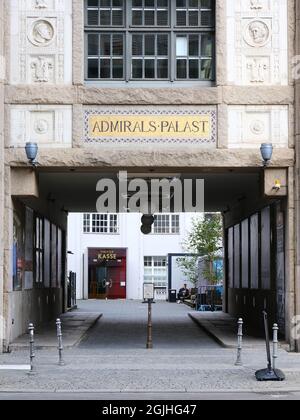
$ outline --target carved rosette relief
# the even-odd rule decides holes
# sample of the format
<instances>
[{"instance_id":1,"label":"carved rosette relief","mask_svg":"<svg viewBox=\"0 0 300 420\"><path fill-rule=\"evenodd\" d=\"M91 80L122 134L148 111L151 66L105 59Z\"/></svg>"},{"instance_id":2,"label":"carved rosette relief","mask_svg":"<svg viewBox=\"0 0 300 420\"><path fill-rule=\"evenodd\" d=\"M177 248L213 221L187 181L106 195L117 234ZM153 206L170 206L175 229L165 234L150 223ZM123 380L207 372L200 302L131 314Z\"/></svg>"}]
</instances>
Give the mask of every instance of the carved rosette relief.
<instances>
[{"instance_id":1,"label":"carved rosette relief","mask_svg":"<svg viewBox=\"0 0 300 420\"><path fill-rule=\"evenodd\" d=\"M259 136L257 135L261 135L265 130L265 123L263 121L259 120L254 120L250 125L250 129L253 134Z\"/></svg>"}]
</instances>

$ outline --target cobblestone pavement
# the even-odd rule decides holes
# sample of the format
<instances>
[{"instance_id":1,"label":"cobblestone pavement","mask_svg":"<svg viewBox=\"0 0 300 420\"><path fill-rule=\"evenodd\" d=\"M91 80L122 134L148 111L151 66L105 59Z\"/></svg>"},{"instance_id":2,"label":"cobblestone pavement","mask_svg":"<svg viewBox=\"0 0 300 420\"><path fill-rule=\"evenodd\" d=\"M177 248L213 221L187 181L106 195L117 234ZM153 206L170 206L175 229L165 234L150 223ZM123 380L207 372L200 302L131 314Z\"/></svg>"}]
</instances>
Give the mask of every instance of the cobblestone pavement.
<instances>
[{"instance_id":1,"label":"cobblestone pavement","mask_svg":"<svg viewBox=\"0 0 300 420\"><path fill-rule=\"evenodd\" d=\"M101 312L103 316L83 338L78 346L65 350L64 355L66 366L62 367L57 364L57 351L50 349L37 351L36 360L36 375L30 376L26 372L0 371L0 392L57 392L64 393L77 392L119 393L163 393L177 393L238 392L243 391L260 393L281 391L288 392L300 391L300 356L289 354L281 349L277 366L286 372L287 380L282 383L258 383L254 376L255 371L266 366L265 351L261 348L246 349L243 354L244 367L234 367L236 353L234 349L223 349L191 320L188 315L189 309L184 305L161 303L153 304L153 336L154 350L145 350L146 339L147 305L138 302L93 302L80 303L79 311ZM24 348L7 355L0 355L0 364L28 363L28 352Z\"/></svg>"}]
</instances>

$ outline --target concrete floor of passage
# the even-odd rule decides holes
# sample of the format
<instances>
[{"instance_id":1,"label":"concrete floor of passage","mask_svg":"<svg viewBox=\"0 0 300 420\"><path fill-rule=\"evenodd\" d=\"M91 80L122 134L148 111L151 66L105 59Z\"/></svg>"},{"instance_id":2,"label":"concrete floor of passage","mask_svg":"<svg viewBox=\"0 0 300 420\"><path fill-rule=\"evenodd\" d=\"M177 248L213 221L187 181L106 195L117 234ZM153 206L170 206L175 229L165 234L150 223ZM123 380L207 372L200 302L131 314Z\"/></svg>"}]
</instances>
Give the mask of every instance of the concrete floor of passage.
<instances>
[{"instance_id":1,"label":"concrete floor of passage","mask_svg":"<svg viewBox=\"0 0 300 420\"><path fill-rule=\"evenodd\" d=\"M144 304L139 301L128 301L122 300L110 301L91 300L87 301L81 301L78 306L80 311L89 312L87 311L100 312L104 315L88 332L81 342L79 348L95 348L102 349L107 348L122 349L144 349L146 345L147 335L148 304ZM218 349L221 347L188 317L188 313L192 310L184 304L178 304L163 302L156 302L152 307L153 339L153 347L156 349L194 349L198 348L207 349Z\"/></svg>"}]
</instances>

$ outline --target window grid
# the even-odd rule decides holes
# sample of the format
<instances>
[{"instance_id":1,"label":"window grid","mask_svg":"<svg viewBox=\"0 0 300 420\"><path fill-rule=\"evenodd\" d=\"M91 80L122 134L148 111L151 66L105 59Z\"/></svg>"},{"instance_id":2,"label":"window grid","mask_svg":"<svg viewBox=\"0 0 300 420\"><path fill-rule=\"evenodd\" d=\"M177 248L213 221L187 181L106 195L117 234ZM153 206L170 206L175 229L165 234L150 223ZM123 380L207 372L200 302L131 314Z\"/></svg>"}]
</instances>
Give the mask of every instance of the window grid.
<instances>
[{"instance_id":1,"label":"window grid","mask_svg":"<svg viewBox=\"0 0 300 420\"><path fill-rule=\"evenodd\" d=\"M83 215L83 233L90 233L113 234L119 234L118 219L118 214L101 214L95 213L91 214L87 213Z\"/></svg>"},{"instance_id":2,"label":"window grid","mask_svg":"<svg viewBox=\"0 0 300 420\"><path fill-rule=\"evenodd\" d=\"M124 26L124 0L87 0L86 24L90 26L106 26L110 27L115 26Z\"/></svg>"},{"instance_id":3,"label":"window grid","mask_svg":"<svg viewBox=\"0 0 300 420\"><path fill-rule=\"evenodd\" d=\"M213 4L212 0L176 0L176 26L189 26L193 27L204 26L213 26Z\"/></svg>"},{"instance_id":4,"label":"window grid","mask_svg":"<svg viewBox=\"0 0 300 420\"><path fill-rule=\"evenodd\" d=\"M169 39L168 34L132 34L132 62L131 79L155 79L157 80L162 79L168 79L169 75L168 62Z\"/></svg>"},{"instance_id":5,"label":"window grid","mask_svg":"<svg viewBox=\"0 0 300 420\"><path fill-rule=\"evenodd\" d=\"M215 61L214 34L214 0L174 0L170 1L162 0L126 0L118 3L123 5L123 20L121 25L100 25L100 20L93 24L89 22L88 13L90 9L100 10L100 0L86 0L90 6L86 6L86 80L91 81L119 81L134 82L159 80L164 81L191 81L212 82L215 77L214 65ZM180 33L185 35L187 45L189 37L193 34L197 34L200 45L197 57L177 50L177 40ZM155 49L154 54L134 54L135 44L138 35L142 41L142 51L147 50L146 33L155 37ZM99 37L102 38L106 34L110 35L109 47L110 53L101 54ZM159 54L159 37L164 35L167 42L167 54ZM168 10L168 24L163 26L161 19L158 23L158 12ZM154 10L154 24L145 25L145 13ZM197 12L199 26L191 24L189 15ZM178 12L186 14L185 23L178 25L177 16ZM142 16L142 22L133 21L134 12L140 12ZM114 43L119 45L118 52L112 53ZM106 8L112 8L113 0L107 0L110 6ZM112 39L113 35L118 37L118 43ZM121 52L121 43L124 47Z\"/></svg>"},{"instance_id":6,"label":"window grid","mask_svg":"<svg viewBox=\"0 0 300 420\"><path fill-rule=\"evenodd\" d=\"M124 35L116 33L113 34L103 33L96 34L92 33L87 34L88 54L88 79L103 79L122 80L124 77Z\"/></svg>"},{"instance_id":7,"label":"window grid","mask_svg":"<svg viewBox=\"0 0 300 420\"><path fill-rule=\"evenodd\" d=\"M179 234L180 232L180 216L178 215L167 215L161 214L163 215L158 215L155 217L155 221L153 225L153 232L151 233L158 234Z\"/></svg>"},{"instance_id":8,"label":"window grid","mask_svg":"<svg viewBox=\"0 0 300 420\"><path fill-rule=\"evenodd\" d=\"M166 257L158 257L152 256L154 257L144 256L144 282L148 282L153 283L155 287L167 287L167 261Z\"/></svg>"},{"instance_id":9,"label":"window grid","mask_svg":"<svg viewBox=\"0 0 300 420\"><path fill-rule=\"evenodd\" d=\"M169 9L168 0L132 0L132 26L159 26L163 27L169 25Z\"/></svg>"}]
</instances>

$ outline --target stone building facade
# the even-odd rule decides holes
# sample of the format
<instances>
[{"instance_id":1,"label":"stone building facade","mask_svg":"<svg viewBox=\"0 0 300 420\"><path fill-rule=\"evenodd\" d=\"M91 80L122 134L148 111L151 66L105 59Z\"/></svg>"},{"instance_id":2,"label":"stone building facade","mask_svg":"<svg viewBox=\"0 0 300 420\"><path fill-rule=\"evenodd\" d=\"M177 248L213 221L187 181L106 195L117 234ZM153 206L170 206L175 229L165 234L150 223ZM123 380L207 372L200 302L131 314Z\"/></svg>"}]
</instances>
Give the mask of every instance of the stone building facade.
<instances>
[{"instance_id":1,"label":"stone building facade","mask_svg":"<svg viewBox=\"0 0 300 420\"><path fill-rule=\"evenodd\" d=\"M0 215L2 227L0 235L0 314L3 320L2 331L3 349L7 349L11 340L24 331L29 320L38 323L53 318L65 305L65 238L68 211L91 212L95 210L95 186L100 173L114 177L120 169L146 174L164 173L203 178L206 182L206 210L223 212L226 242L226 281L225 310L234 315L243 315L248 323L259 329L262 309L268 309L273 320L280 318L281 331L293 351L299 348L299 342L293 333L295 316L299 313L298 256L296 223L298 207L297 174L295 170L295 84L292 65L295 54L296 4L295 0L225 0L190 2L105 2L77 0L2 0L1 5L0 50L5 71L0 80L0 165ZM24 150L25 143L31 140L39 145L38 168L29 167ZM269 167L263 170L259 148L262 143L273 143L274 151Z\"/></svg>"}]
</instances>

